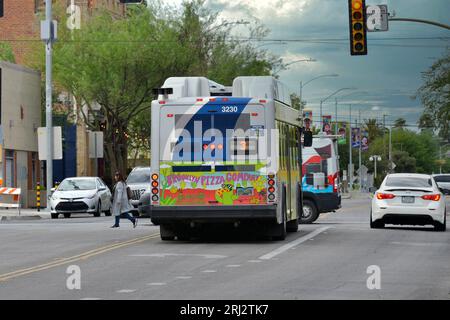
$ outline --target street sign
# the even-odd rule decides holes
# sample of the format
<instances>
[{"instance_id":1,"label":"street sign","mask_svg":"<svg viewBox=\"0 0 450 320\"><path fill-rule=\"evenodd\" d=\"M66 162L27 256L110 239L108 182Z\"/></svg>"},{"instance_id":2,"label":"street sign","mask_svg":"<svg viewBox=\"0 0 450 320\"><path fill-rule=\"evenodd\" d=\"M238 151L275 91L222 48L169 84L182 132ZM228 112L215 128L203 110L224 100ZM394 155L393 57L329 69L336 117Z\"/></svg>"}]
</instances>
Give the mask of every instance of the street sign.
<instances>
[{"instance_id":1,"label":"street sign","mask_svg":"<svg viewBox=\"0 0 450 320\"><path fill-rule=\"evenodd\" d=\"M103 144L104 140L103 136L103 132L99 131L95 132L90 131L89 134L89 158L103 158Z\"/></svg>"},{"instance_id":2,"label":"street sign","mask_svg":"<svg viewBox=\"0 0 450 320\"><path fill-rule=\"evenodd\" d=\"M389 164L389 169L394 170L396 166L396 164L395 163L391 161Z\"/></svg>"},{"instance_id":3,"label":"street sign","mask_svg":"<svg viewBox=\"0 0 450 320\"><path fill-rule=\"evenodd\" d=\"M366 25L368 32L383 32L388 31L388 10L387 5L370 5L366 7L366 14L367 18Z\"/></svg>"},{"instance_id":4,"label":"street sign","mask_svg":"<svg viewBox=\"0 0 450 320\"><path fill-rule=\"evenodd\" d=\"M53 127L53 160L59 160L63 158L62 147L62 131L61 127ZM39 127L37 131L38 135L38 144L39 160L47 160L47 127Z\"/></svg>"}]
</instances>

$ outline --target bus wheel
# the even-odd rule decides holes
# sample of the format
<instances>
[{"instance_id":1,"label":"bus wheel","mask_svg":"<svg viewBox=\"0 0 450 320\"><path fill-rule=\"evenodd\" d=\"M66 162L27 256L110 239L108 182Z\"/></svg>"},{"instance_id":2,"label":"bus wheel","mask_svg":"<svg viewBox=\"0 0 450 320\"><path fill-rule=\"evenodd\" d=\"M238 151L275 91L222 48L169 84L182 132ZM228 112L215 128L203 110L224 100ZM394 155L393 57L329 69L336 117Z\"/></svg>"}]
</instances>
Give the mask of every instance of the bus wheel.
<instances>
[{"instance_id":1,"label":"bus wheel","mask_svg":"<svg viewBox=\"0 0 450 320\"><path fill-rule=\"evenodd\" d=\"M282 221L280 224L276 224L273 228L273 232L272 239L277 240L285 240L287 233L286 212L286 189L283 185L282 204Z\"/></svg>"},{"instance_id":2,"label":"bus wheel","mask_svg":"<svg viewBox=\"0 0 450 320\"><path fill-rule=\"evenodd\" d=\"M166 241L174 240L175 239L175 235L173 231L166 225L165 224L161 224L160 227L160 234L161 240Z\"/></svg>"},{"instance_id":3,"label":"bus wheel","mask_svg":"<svg viewBox=\"0 0 450 320\"><path fill-rule=\"evenodd\" d=\"M309 200L304 200L303 203L303 210L302 215L300 219L300 223L303 224L309 224L315 221L318 217L318 212L317 208L313 202Z\"/></svg>"},{"instance_id":4,"label":"bus wheel","mask_svg":"<svg viewBox=\"0 0 450 320\"><path fill-rule=\"evenodd\" d=\"M299 219L298 217L294 220L290 220L292 221L287 222L286 226L287 232L297 232L299 227Z\"/></svg>"}]
</instances>

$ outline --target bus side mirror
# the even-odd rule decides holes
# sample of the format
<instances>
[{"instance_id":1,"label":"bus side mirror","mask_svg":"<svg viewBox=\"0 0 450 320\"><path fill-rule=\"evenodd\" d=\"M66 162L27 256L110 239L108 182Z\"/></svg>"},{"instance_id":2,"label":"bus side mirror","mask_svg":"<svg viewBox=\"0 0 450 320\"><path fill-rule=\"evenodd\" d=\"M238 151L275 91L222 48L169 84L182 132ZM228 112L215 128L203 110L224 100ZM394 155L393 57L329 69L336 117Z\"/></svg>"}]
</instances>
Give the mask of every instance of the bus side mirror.
<instances>
[{"instance_id":1,"label":"bus side mirror","mask_svg":"<svg viewBox=\"0 0 450 320\"><path fill-rule=\"evenodd\" d=\"M303 146L306 147L311 147L312 145L313 139L313 135L311 131L305 131L303 132L304 138Z\"/></svg>"}]
</instances>

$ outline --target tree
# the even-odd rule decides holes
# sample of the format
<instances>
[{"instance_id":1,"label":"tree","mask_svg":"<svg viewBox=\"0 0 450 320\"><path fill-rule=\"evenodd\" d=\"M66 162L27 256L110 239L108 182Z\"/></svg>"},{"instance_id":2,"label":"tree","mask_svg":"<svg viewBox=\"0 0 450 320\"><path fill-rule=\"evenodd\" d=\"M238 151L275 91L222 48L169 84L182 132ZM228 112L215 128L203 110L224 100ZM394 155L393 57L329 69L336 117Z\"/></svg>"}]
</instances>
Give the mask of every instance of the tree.
<instances>
[{"instance_id":1,"label":"tree","mask_svg":"<svg viewBox=\"0 0 450 320\"><path fill-rule=\"evenodd\" d=\"M434 127L434 122L433 118L430 114L426 113L423 113L418 121L418 126L421 131L428 131L432 132Z\"/></svg>"},{"instance_id":2,"label":"tree","mask_svg":"<svg viewBox=\"0 0 450 320\"><path fill-rule=\"evenodd\" d=\"M151 102L155 97L151 90L161 86L167 77L182 76L207 76L214 80L228 83L238 75L269 75L273 65L282 60L270 60L271 56L263 54L249 45L233 39L231 35L233 24L226 22L218 23L216 14L204 8L202 0L183 2L181 11L156 3L150 7L138 5L127 8L127 17L116 17L105 11L98 13L84 23L82 28L71 33L65 28L60 28L59 39L54 46L54 79L56 87L70 93L76 98L80 115L91 130L99 130L100 121L88 121L89 113L93 113L93 106L98 103L101 108L101 115L106 121L103 129L105 141L105 159L111 175L117 170L126 171L130 146L134 153L148 149L150 122L149 113ZM42 43L38 50L34 51L35 59L29 59L44 69L44 54ZM55 15L63 26L66 19L64 11L55 10Z\"/></svg>"},{"instance_id":3,"label":"tree","mask_svg":"<svg viewBox=\"0 0 450 320\"><path fill-rule=\"evenodd\" d=\"M394 124L394 128L402 129L404 128L406 124L406 120L403 118L399 118L395 120Z\"/></svg>"},{"instance_id":4,"label":"tree","mask_svg":"<svg viewBox=\"0 0 450 320\"><path fill-rule=\"evenodd\" d=\"M432 120L434 128L438 130L440 137L448 139L450 134L450 48L443 57L435 62L423 75L424 84L418 89L418 94L424 107L424 114L428 114Z\"/></svg>"},{"instance_id":5,"label":"tree","mask_svg":"<svg viewBox=\"0 0 450 320\"><path fill-rule=\"evenodd\" d=\"M378 125L377 119L368 119L366 120L365 121L365 125L367 129L369 137L369 141L373 141L376 138L381 135L383 131L382 130Z\"/></svg>"}]
</instances>

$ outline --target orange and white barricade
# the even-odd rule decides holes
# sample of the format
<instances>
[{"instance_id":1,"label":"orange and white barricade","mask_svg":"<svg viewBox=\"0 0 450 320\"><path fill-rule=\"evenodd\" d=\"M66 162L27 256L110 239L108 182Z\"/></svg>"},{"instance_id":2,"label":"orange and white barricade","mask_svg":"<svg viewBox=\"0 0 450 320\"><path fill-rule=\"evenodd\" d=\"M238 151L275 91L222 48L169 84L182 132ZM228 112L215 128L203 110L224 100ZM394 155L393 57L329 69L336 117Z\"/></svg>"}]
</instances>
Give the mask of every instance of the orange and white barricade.
<instances>
[{"instance_id":1,"label":"orange and white barricade","mask_svg":"<svg viewBox=\"0 0 450 320\"><path fill-rule=\"evenodd\" d=\"M0 187L0 208L17 208L20 215L20 202L21 190L22 189L18 188Z\"/></svg>"}]
</instances>

